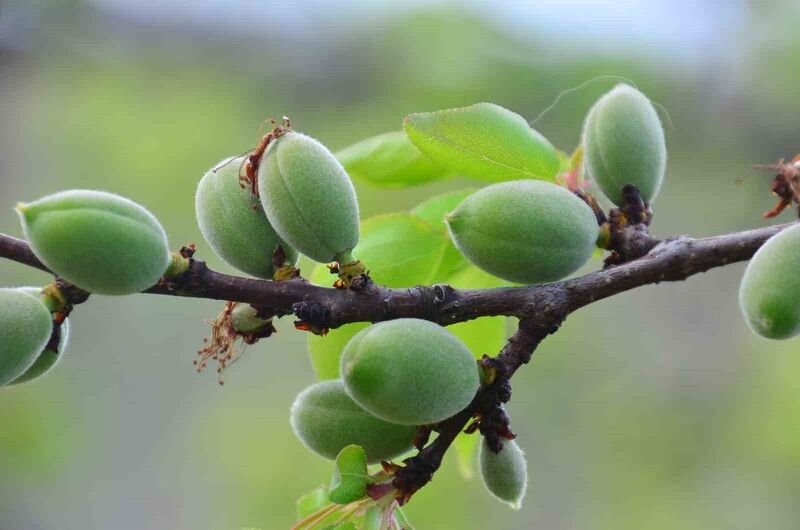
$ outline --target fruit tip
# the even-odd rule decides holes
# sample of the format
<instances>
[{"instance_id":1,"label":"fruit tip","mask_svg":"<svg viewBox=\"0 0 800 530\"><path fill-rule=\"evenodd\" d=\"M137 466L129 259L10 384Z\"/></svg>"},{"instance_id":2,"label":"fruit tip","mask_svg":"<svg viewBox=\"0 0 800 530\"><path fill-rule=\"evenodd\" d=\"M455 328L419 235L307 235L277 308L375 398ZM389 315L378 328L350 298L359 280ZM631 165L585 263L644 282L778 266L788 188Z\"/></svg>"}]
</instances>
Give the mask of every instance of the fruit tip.
<instances>
[{"instance_id":1,"label":"fruit tip","mask_svg":"<svg viewBox=\"0 0 800 530\"><path fill-rule=\"evenodd\" d=\"M25 218L28 211L30 205L22 202L18 202L14 208L16 212L21 216L19 217Z\"/></svg>"}]
</instances>

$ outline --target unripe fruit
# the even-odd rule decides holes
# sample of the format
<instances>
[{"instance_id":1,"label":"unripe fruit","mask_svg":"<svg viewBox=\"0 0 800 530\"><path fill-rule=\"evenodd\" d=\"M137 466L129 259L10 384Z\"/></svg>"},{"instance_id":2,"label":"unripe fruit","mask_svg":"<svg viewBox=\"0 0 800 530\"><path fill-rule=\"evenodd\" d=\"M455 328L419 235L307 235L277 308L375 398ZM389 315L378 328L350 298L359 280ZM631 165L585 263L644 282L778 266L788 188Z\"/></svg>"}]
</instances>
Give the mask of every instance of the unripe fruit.
<instances>
[{"instance_id":1,"label":"unripe fruit","mask_svg":"<svg viewBox=\"0 0 800 530\"><path fill-rule=\"evenodd\" d=\"M800 269L800 225L795 225L771 237L756 253L748 264L741 283L739 295L740 307L751 329L757 334L769 339L788 339L800 333L800 277L797 273Z\"/></svg>"},{"instance_id":2,"label":"unripe fruit","mask_svg":"<svg viewBox=\"0 0 800 530\"><path fill-rule=\"evenodd\" d=\"M362 407L379 418L395 423L409 425L423 425L436 423L456 414L471 402L479 386L478 368L474 358L465 345L449 331L433 323L417 319L399 319L375 324L361 331L352 338L343 351L340 369L348 394Z\"/></svg>"},{"instance_id":3,"label":"unripe fruit","mask_svg":"<svg viewBox=\"0 0 800 530\"><path fill-rule=\"evenodd\" d=\"M373 463L393 458L411 449L416 429L410 426L392 424L375 417L357 405L345 391L344 384L339 379L317 383L307 388L298 395L291 408L291 424L295 433L307 448L323 457L333 460L344 447L353 444L361 446L366 452L368 462Z\"/></svg>"},{"instance_id":4,"label":"unripe fruit","mask_svg":"<svg viewBox=\"0 0 800 530\"><path fill-rule=\"evenodd\" d=\"M598 100L588 114L584 124L583 139L585 162L589 175L612 202L620 206L624 204L622 189L627 184L633 184L647 202L653 202L660 188L666 167L666 149L663 129L657 113L648 98L630 85L620 84Z\"/></svg>"},{"instance_id":5,"label":"unripe fruit","mask_svg":"<svg viewBox=\"0 0 800 530\"><path fill-rule=\"evenodd\" d=\"M257 316L257 309L246 303L236 303L234 307L231 311L231 323L234 330L239 333L243 334L247 334L259 332L272 323L272 318L262 318Z\"/></svg>"},{"instance_id":6,"label":"unripe fruit","mask_svg":"<svg viewBox=\"0 0 800 530\"><path fill-rule=\"evenodd\" d=\"M59 327L59 334L60 334L57 351L50 350L46 346L33 364L24 373L9 384L14 385L21 383L30 381L43 375L54 367L60 359L69 342L70 323L68 318L63 321ZM41 292L41 288L35 287L22 287L17 289L38 298Z\"/></svg>"},{"instance_id":7,"label":"unripe fruit","mask_svg":"<svg viewBox=\"0 0 800 530\"><path fill-rule=\"evenodd\" d=\"M287 132L269 145L260 162L258 174L258 188L262 204L270 222L279 236L303 254L316 261L324 263L335 261L345 264L352 262L351 252L359 240L359 216L357 198L350 179L341 165L325 146L314 139L296 132Z\"/></svg>"},{"instance_id":8,"label":"unripe fruit","mask_svg":"<svg viewBox=\"0 0 800 530\"><path fill-rule=\"evenodd\" d=\"M196 215L199 227L205 239L216 253L229 264L245 273L261 278L271 279L274 273L272 255L279 244L286 255L286 262L293 266L297 261L297 251L280 239L268 221L260 202L249 189L243 189L240 184L239 175L244 156L225 160L206 173L198 185L195 200Z\"/></svg>"},{"instance_id":9,"label":"unripe fruit","mask_svg":"<svg viewBox=\"0 0 800 530\"><path fill-rule=\"evenodd\" d=\"M539 283L561 279L575 271L591 257L599 231L595 215L589 206L565 188L542 181L525 180L495 184L482 189L468 197L446 219L456 246L472 263L489 273L507 280L522 283Z\"/></svg>"},{"instance_id":10,"label":"unripe fruit","mask_svg":"<svg viewBox=\"0 0 800 530\"><path fill-rule=\"evenodd\" d=\"M2 288L0 292L0 386L6 385L21 376L31 367L47 344L50 339L52 331L52 318L50 312L43 303L33 296L20 290Z\"/></svg>"},{"instance_id":11,"label":"unripe fruit","mask_svg":"<svg viewBox=\"0 0 800 530\"><path fill-rule=\"evenodd\" d=\"M502 450L497 454L490 450L484 440L481 444L479 454L481 477L489 492L498 499L508 504L515 509L520 509L527 487L527 465L525 457L522 451L514 441L504 441Z\"/></svg>"},{"instance_id":12,"label":"unripe fruit","mask_svg":"<svg viewBox=\"0 0 800 530\"><path fill-rule=\"evenodd\" d=\"M21 218L25 235L38 258L57 274L81 288L94 293L114 295L138 293L157 283L169 264L170 258L165 232L155 217L140 205L120 196L104 192L85 190L72 190L54 194L28 204L20 204L17 208Z\"/></svg>"}]
</instances>

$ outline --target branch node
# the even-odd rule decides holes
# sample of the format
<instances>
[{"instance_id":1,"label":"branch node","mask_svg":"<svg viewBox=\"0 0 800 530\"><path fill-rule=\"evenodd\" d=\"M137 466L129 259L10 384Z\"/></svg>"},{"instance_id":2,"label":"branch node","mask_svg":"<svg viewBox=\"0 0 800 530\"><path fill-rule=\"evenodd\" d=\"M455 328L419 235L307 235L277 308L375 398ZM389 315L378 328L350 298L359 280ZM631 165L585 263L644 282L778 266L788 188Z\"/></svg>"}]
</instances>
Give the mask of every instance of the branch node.
<instances>
[{"instance_id":1,"label":"branch node","mask_svg":"<svg viewBox=\"0 0 800 530\"><path fill-rule=\"evenodd\" d=\"M294 323L296 329L304 331L309 331L317 335L323 336L327 334L331 323L331 313L330 308L317 302L311 301L303 301L292 304L292 309L295 315L299 319Z\"/></svg>"},{"instance_id":2,"label":"branch node","mask_svg":"<svg viewBox=\"0 0 800 530\"><path fill-rule=\"evenodd\" d=\"M447 299L448 291L452 291L452 288L446 285L442 284L436 284L432 286L433 294L433 305L439 305L444 304Z\"/></svg>"},{"instance_id":3,"label":"branch node","mask_svg":"<svg viewBox=\"0 0 800 530\"><path fill-rule=\"evenodd\" d=\"M647 203L635 186L628 184L623 189L624 205L620 208L612 208L609 214L609 219L607 224L602 225L602 230L604 247L612 253L604 261L604 268L608 268L640 258L652 250L660 241L649 234L648 228L654 217Z\"/></svg>"}]
</instances>

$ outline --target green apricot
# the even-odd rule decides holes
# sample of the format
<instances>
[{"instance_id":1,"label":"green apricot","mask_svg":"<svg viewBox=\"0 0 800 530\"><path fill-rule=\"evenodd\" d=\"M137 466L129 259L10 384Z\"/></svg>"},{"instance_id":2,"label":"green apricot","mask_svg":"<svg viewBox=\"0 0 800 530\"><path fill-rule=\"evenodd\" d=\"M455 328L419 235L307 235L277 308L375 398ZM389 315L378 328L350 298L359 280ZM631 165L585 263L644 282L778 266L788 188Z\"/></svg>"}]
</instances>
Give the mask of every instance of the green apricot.
<instances>
[{"instance_id":1,"label":"green apricot","mask_svg":"<svg viewBox=\"0 0 800 530\"><path fill-rule=\"evenodd\" d=\"M583 130L583 143L585 151L585 165L590 177L594 180L605 195L616 205L623 205L622 189L627 184L633 184L648 203L654 200L661 186L665 170L667 156L663 128L655 109L648 98L630 85L620 84L598 100L587 115Z\"/></svg>"},{"instance_id":2,"label":"green apricot","mask_svg":"<svg viewBox=\"0 0 800 530\"><path fill-rule=\"evenodd\" d=\"M482 441L479 452L480 472L482 479L489 492L498 499L506 503L516 510L520 509L527 487L528 480L526 459L523 452L515 442L510 440L503 443L503 448L498 454L489 449L485 441Z\"/></svg>"},{"instance_id":3,"label":"green apricot","mask_svg":"<svg viewBox=\"0 0 800 530\"><path fill-rule=\"evenodd\" d=\"M294 432L307 448L323 457L333 460L344 447L353 444L361 446L366 453L368 462L373 463L393 458L411 449L416 429L412 426L392 424L375 417L357 405L345 390L344 384L339 380L330 380L317 383L307 388L298 395L291 408L290 422Z\"/></svg>"},{"instance_id":4,"label":"green apricot","mask_svg":"<svg viewBox=\"0 0 800 530\"><path fill-rule=\"evenodd\" d=\"M797 273L800 268L800 225L796 225L782 231L769 239L755 254L747 266L740 286L739 297L740 307L751 329L760 336L772 339L788 339L800 333L800 277Z\"/></svg>"},{"instance_id":5,"label":"green apricot","mask_svg":"<svg viewBox=\"0 0 800 530\"><path fill-rule=\"evenodd\" d=\"M286 262L293 265L297 262L298 252L280 239L269 222L258 198L248 189L243 189L239 182L239 173L244 157L225 159L205 174L199 183L195 197L195 208L198 225L204 237L215 253L232 266L243 272L260 278L271 279L275 271L272 260L273 251L280 245L287 257Z\"/></svg>"},{"instance_id":6,"label":"green apricot","mask_svg":"<svg viewBox=\"0 0 800 530\"><path fill-rule=\"evenodd\" d=\"M34 363L50 340L53 326L51 314L42 302L30 294L18 289L1 288L0 293L0 387L14 381L25 373Z\"/></svg>"},{"instance_id":7,"label":"green apricot","mask_svg":"<svg viewBox=\"0 0 800 530\"><path fill-rule=\"evenodd\" d=\"M59 328L60 338L58 345L57 351L55 351L45 348L34 362L24 373L9 384L13 385L30 381L43 375L54 367L59 361L69 342L70 324L68 317L62 323ZM22 287L17 289L38 298L41 292L41 288L35 287Z\"/></svg>"},{"instance_id":8,"label":"green apricot","mask_svg":"<svg viewBox=\"0 0 800 530\"><path fill-rule=\"evenodd\" d=\"M165 232L155 217L143 207L125 198L105 192L85 190L70 190L51 195L34 202L17 206L25 235L38 258L57 274L81 288L94 293L113 295L139 293L157 283L169 264L170 256Z\"/></svg>"},{"instance_id":9,"label":"green apricot","mask_svg":"<svg viewBox=\"0 0 800 530\"><path fill-rule=\"evenodd\" d=\"M437 423L457 413L469 405L479 387L478 367L470 351L457 337L439 325L420 319L400 319L375 324L359 332L349 341L342 354L340 369L348 394L361 406L374 415L389 422L407 425L424 425Z\"/></svg>"},{"instance_id":10,"label":"green apricot","mask_svg":"<svg viewBox=\"0 0 800 530\"><path fill-rule=\"evenodd\" d=\"M359 212L357 198L351 181L343 167L326 147L316 140L300 133L289 132L270 143L261 160L258 173L258 188L262 204L270 222L279 236L303 254L316 261L323 263L337 261L343 264L348 264L353 261L351 251L359 241Z\"/></svg>"},{"instance_id":11,"label":"green apricot","mask_svg":"<svg viewBox=\"0 0 800 530\"><path fill-rule=\"evenodd\" d=\"M485 271L506 280L522 283L541 283L560 279L574 272L590 258L594 250L599 230L595 215L589 206L571 192L557 185L541 181L522 180L495 184L482 189L468 197L446 218L453 240L460 251L474 264Z\"/></svg>"}]
</instances>

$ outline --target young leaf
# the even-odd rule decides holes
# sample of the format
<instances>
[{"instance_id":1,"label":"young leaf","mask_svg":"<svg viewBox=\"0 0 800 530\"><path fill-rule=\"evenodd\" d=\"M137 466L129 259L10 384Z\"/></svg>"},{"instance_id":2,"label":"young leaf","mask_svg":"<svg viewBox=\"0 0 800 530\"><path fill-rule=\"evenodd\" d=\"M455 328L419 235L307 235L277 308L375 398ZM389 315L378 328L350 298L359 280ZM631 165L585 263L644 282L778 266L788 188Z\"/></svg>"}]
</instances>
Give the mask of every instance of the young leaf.
<instances>
[{"instance_id":1,"label":"young leaf","mask_svg":"<svg viewBox=\"0 0 800 530\"><path fill-rule=\"evenodd\" d=\"M404 121L405 130L412 142L433 161L443 167L472 178L495 182L508 180L531 179L554 181L561 164L555 149L545 137L530 127L524 118L509 110L491 103L480 103L472 106L427 113L410 114Z\"/></svg>"},{"instance_id":2,"label":"young leaf","mask_svg":"<svg viewBox=\"0 0 800 530\"><path fill-rule=\"evenodd\" d=\"M332 530L358 530L355 523L351 521L347 521L332 527Z\"/></svg>"},{"instance_id":3,"label":"young leaf","mask_svg":"<svg viewBox=\"0 0 800 530\"><path fill-rule=\"evenodd\" d=\"M478 448L481 437L479 434L470 434L460 433L456 438L452 446L455 451L459 472L464 479L470 480L475 477L475 472Z\"/></svg>"},{"instance_id":4,"label":"young leaf","mask_svg":"<svg viewBox=\"0 0 800 530\"><path fill-rule=\"evenodd\" d=\"M328 499L327 489L323 487L320 487L302 496L296 501L297 519L300 520L307 517L330 503Z\"/></svg>"},{"instance_id":5,"label":"young leaf","mask_svg":"<svg viewBox=\"0 0 800 530\"><path fill-rule=\"evenodd\" d=\"M371 276L376 283L390 287L411 287L418 284L427 285L443 281L455 271L465 266L466 261L453 245L449 237L412 214L396 213L370 218L362 223L360 242L353 253L369 268ZM309 335L308 346L312 364L319 379L333 379L339 376L339 357L344 346L352 336L369 324L355 322L333 330L325 337ZM314 283L322 285L331 284L333 278L326 266L318 266L309 278Z\"/></svg>"},{"instance_id":6,"label":"young leaf","mask_svg":"<svg viewBox=\"0 0 800 530\"><path fill-rule=\"evenodd\" d=\"M447 227L444 221L444 217L453 210L468 196L475 192L477 188L467 188L462 190L436 195L421 203L411 210L411 213L415 215L427 223L432 227L444 233L447 233Z\"/></svg>"},{"instance_id":7,"label":"young leaf","mask_svg":"<svg viewBox=\"0 0 800 530\"><path fill-rule=\"evenodd\" d=\"M380 186L408 186L420 184L449 176L447 170L434 164L420 152L403 131L396 131L378 135L364 140L338 151L335 155L352 178L361 179Z\"/></svg>"},{"instance_id":8,"label":"young leaf","mask_svg":"<svg viewBox=\"0 0 800 530\"><path fill-rule=\"evenodd\" d=\"M325 506L303 518L293 525L290 530L330 530L350 515L346 512L348 505L332 504Z\"/></svg>"},{"instance_id":9,"label":"young leaf","mask_svg":"<svg viewBox=\"0 0 800 530\"><path fill-rule=\"evenodd\" d=\"M476 358L480 358L485 354L492 356L496 355L505 343L507 337L506 326L507 318L501 316L497 317L487 317L456 324L447 328L464 342ZM486 288L508 286L508 283L481 270L471 265L449 277L446 282L455 288Z\"/></svg>"},{"instance_id":10,"label":"young leaf","mask_svg":"<svg viewBox=\"0 0 800 530\"><path fill-rule=\"evenodd\" d=\"M466 268L470 264L456 247L449 235L447 227L444 221L445 216L453 210L468 196L474 192L475 188L466 189L434 196L415 207L411 212L415 215L446 236L448 241L444 253L443 265L448 266L450 270L441 272L455 273Z\"/></svg>"},{"instance_id":11,"label":"young leaf","mask_svg":"<svg viewBox=\"0 0 800 530\"><path fill-rule=\"evenodd\" d=\"M477 359L484 354L492 356L496 355L504 345L507 337L507 319L503 317L488 317L449 326L448 328L468 346ZM459 472L466 480L474 477L477 460L476 456L479 446L480 436L460 434L456 439L453 445L457 459ZM505 281L490 275L474 266L469 266L448 278L447 283L458 288L481 288L498 287L508 285Z\"/></svg>"},{"instance_id":12,"label":"young leaf","mask_svg":"<svg viewBox=\"0 0 800 530\"><path fill-rule=\"evenodd\" d=\"M311 363L318 380L320 381L339 378L340 355L344 347L354 335L370 324L365 322L347 324L331 331L324 337L312 334L308 335L308 347ZM329 274L326 268L324 273Z\"/></svg>"},{"instance_id":13,"label":"young leaf","mask_svg":"<svg viewBox=\"0 0 800 530\"><path fill-rule=\"evenodd\" d=\"M366 454L362 448L356 445L349 445L340 452L336 459L334 472L332 477L328 495L329 500L338 504L348 504L363 498L366 494L366 488L370 482L370 478L367 472L367 463Z\"/></svg>"},{"instance_id":14,"label":"young leaf","mask_svg":"<svg viewBox=\"0 0 800 530\"><path fill-rule=\"evenodd\" d=\"M383 514L382 507L376 505L369 508L365 513L363 525L361 530L381 530L381 526Z\"/></svg>"},{"instance_id":15,"label":"young leaf","mask_svg":"<svg viewBox=\"0 0 800 530\"><path fill-rule=\"evenodd\" d=\"M402 509L399 506L395 508L394 514L396 522L398 523L401 530L415 530L413 526L411 525Z\"/></svg>"}]
</instances>

